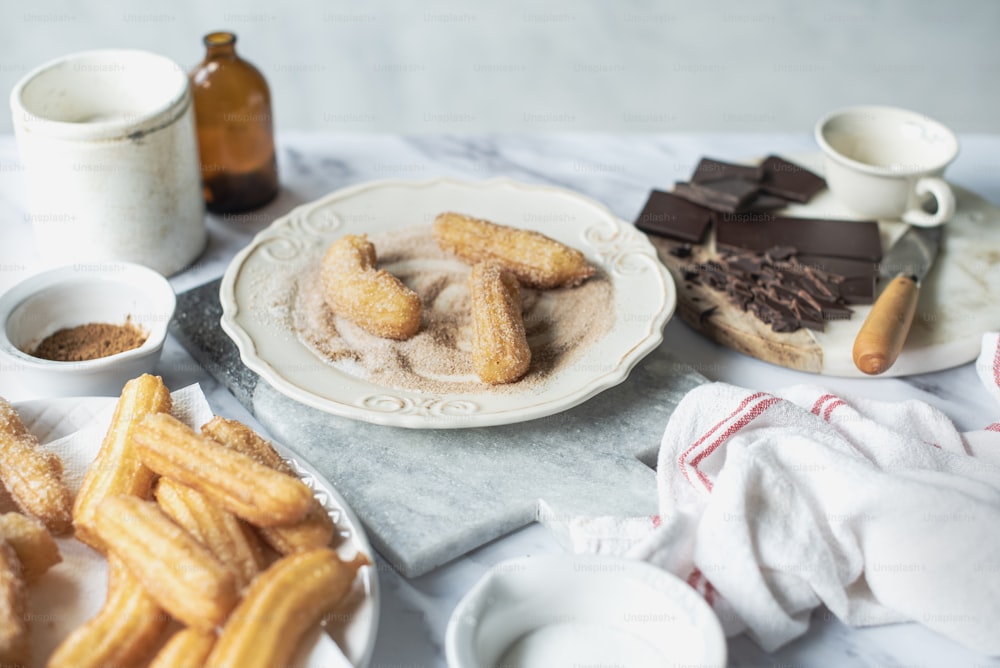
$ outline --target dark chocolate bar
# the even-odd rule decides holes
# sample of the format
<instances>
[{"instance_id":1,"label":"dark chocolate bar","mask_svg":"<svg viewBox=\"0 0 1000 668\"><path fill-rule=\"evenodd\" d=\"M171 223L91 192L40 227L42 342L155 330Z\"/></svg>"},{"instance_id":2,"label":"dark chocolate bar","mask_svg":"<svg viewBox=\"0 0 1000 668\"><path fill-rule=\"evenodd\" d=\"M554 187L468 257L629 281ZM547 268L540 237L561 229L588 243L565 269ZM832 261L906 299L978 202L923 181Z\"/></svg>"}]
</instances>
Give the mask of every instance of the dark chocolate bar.
<instances>
[{"instance_id":1,"label":"dark chocolate bar","mask_svg":"<svg viewBox=\"0 0 1000 668\"><path fill-rule=\"evenodd\" d=\"M784 217L762 212L743 214L715 214L714 218L717 247L743 249L762 253L776 247L789 246L795 248L798 255L818 255L876 262L883 256L877 222L830 219L815 219Z\"/></svg>"},{"instance_id":2,"label":"dark chocolate bar","mask_svg":"<svg viewBox=\"0 0 1000 668\"><path fill-rule=\"evenodd\" d=\"M783 208L789 204L788 200L778 196L765 193L759 191L756 197L744 207L744 211L758 211L762 210Z\"/></svg>"},{"instance_id":3,"label":"dark chocolate bar","mask_svg":"<svg viewBox=\"0 0 1000 668\"><path fill-rule=\"evenodd\" d=\"M758 185L754 182L731 178L699 183L692 182L688 183L680 182L675 184L673 193L692 202L718 211L734 213L742 210L758 196Z\"/></svg>"},{"instance_id":4,"label":"dark chocolate bar","mask_svg":"<svg viewBox=\"0 0 1000 668\"><path fill-rule=\"evenodd\" d=\"M760 182L764 177L763 167L757 166L750 166L725 162L708 158L702 158L697 166L690 179L691 183L702 183L730 179L740 179L756 183Z\"/></svg>"},{"instance_id":5,"label":"dark chocolate bar","mask_svg":"<svg viewBox=\"0 0 1000 668\"><path fill-rule=\"evenodd\" d=\"M712 212L673 194L653 189L643 209L635 221L635 226L647 233L700 244L712 219Z\"/></svg>"},{"instance_id":6,"label":"dark chocolate bar","mask_svg":"<svg viewBox=\"0 0 1000 668\"><path fill-rule=\"evenodd\" d=\"M760 184L760 190L797 202L808 202L812 197L826 186L825 180L816 174L801 166L777 156L771 155L761 164L764 174Z\"/></svg>"}]
</instances>

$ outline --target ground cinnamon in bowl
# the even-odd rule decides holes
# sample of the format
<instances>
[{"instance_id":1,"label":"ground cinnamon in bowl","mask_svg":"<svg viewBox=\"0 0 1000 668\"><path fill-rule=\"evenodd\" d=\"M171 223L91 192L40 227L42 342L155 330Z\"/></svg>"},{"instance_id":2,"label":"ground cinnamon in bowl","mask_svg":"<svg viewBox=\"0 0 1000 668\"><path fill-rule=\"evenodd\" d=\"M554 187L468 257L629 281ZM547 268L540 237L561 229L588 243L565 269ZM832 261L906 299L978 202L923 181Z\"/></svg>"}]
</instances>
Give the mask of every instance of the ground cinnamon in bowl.
<instances>
[{"instance_id":1,"label":"ground cinnamon in bowl","mask_svg":"<svg viewBox=\"0 0 1000 668\"><path fill-rule=\"evenodd\" d=\"M128 319L124 324L100 323L89 323L58 330L41 341L30 354L36 357L52 361L86 361L105 357L140 347L146 340L148 335Z\"/></svg>"}]
</instances>

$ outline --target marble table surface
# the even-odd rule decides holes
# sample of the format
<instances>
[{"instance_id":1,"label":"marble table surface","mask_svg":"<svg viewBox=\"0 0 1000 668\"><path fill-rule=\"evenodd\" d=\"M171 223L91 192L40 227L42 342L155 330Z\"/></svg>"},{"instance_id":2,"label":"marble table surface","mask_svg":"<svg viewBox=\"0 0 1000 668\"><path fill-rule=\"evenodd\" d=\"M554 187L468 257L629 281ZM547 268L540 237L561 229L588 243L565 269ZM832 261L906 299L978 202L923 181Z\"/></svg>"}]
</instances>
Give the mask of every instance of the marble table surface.
<instances>
[{"instance_id":1,"label":"marble table surface","mask_svg":"<svg viewBox=\"0 0 1000 668\"><path fill-rule=\"evenodd\" d=\"M231 257L258 231L295 206L347 185L375 179L449 176L470 179L504 176L527 182L554 184L576 190L599 200L625 220L634 220L651 188L665 188L687 176L701 155L737 160L773 152L799 154L816 150L808 131L779 134L695 134L627 135L578 134L450 135L279 134L279 167L284 188L279 198L261 210L234 216L208 216L210 239L205 253L190 267L170 279L178 293L220 277ZM457 601L491 565L510 557L542 554L561 550L549 531L535 524L493 542L416 579L405 579L380 558L382 612L372 667L444 666L442 639L448 618ZM876 398L924 400L947 413L962 430L976 429L1000 418L1000 409L980 387L973 364L929 374L892 379L849 379L813 376L761 362L706 341L676 318L666 326L665 337L675 354L706 377L766 391L804 382L820 383L835 391ZM1000 666L998 660L980 656L914 623L862 629L848 628L823 609L817 611L807 634L771 655L743 636L729 639L730 666ZM37 254L23 200L23 171L12 136L0 136L0 292L44 267ZM962 152L947 174L950 180L1000 205L1000 136L961 135ZM254 423L254 419L232 395L197 364L176 340L170 339L157 371L172 389L199 382L217 413ZM0 394L13 401L36 398L19 386L17 370L0 367Z\"/></svg>"}]
</instances>

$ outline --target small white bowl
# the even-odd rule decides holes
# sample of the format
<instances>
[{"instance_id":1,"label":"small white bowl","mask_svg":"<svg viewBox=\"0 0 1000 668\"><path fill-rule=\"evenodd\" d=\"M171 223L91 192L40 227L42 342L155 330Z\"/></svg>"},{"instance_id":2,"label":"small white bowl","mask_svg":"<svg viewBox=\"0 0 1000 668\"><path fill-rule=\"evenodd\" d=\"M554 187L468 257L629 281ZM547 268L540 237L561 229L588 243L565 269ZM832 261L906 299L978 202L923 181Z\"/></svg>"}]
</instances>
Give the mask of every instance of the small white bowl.
<instances>
[{"instance_id":1,"label":"small white bowl","mask_svg":"<svg viewBox=\"0 0 1000 668\"><path fill-rule=\"evenodd\" d=\"M449 621L445 641L448 664L451 668L491 668L498 666L525 668L592 665L663 666L675 665L726 666L726 643L719 621L705 601L683 581L668 572L644 562L619 558L584 555L556 555L513 559L494 566L459 603Z\"/></svg>"},{"instance_id":2,"label":"small white bowl","mask_svg":"<svg viewBox=\"0 0 1000 668\"><path fill-rule=\"evenodd\" d=\"M82 263L55 268L29 277L0 296L0 353L23 380L27 389L43 397L103 395L118 395L126 381L154 368L159 359L176 303L176 297L168 281L159 273L142 265L120 262L93 264ZM44 338L61 329L92 323L123 324L127 319L146 333L147 340L137 348L98 359L74 362L44 360L29 354Z\"/></svg>"}]
</instances>

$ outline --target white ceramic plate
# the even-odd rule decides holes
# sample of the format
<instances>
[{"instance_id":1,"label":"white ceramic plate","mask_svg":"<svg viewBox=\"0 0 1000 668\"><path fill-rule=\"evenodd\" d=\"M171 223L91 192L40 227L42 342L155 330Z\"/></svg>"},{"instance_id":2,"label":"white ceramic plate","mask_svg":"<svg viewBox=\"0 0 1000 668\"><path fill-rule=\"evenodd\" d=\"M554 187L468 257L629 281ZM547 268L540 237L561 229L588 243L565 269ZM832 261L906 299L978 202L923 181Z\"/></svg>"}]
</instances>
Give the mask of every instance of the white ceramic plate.
<instances>
[{"instance_id":1,"label":"white ceramic plate","mask_svg":"<svg viewBox=\"0 0 1000 668\"><path fill-rule=\"evenodd\" d=\"M63 560L31 587L31 615L38 621L33 626L33 654L38 659L46 657L69 632L95 615L105 599L106 565L104 558L72 537L57 538ZM59 454L64 466L64 477L72 489L77 489L88 464L94 458L116 402L115 397L73 397L26 401L14 405L24 424L43 444ZM362 667L369 663L374 646L378 622L379 600L377 570L373 567L362 569L350 597L350 609L333 613L327 635L318 630L306 637L293 665L314 668L344 665L330 636L335 637L343 654L355 666ZM337 527L339 538L335 546L343 558L349 559L359 552L374 555L358 519L337 491L309 464L298 459L286 448L275 442L275 448L292 466L329 512ZM54 442L82 429L87 429L88 438L73 439L63 450Z\"/></svg>"},{"instance_id":2,"label":"white ceramic plate","mask_svg":"<svg viewBox=\"0 0 1000 668\"><path fill-rule=\"evenodd\" d=\"M726 666L727 645L718 620L706 602L689 586L671 573L641 561L591 555L557 555L512 559L495 565L456 606L446 630L445 646L449 668L476 668L495 665L528 666L625 665L635 668L669 666Z\"/></svg>"},{"instance_id":3,"label":"white ceramic plate","mask_svg":"<svg viewBox=\"0 0 1000 668\"><path fill-rule=\"evenodd\" d=\"M662 330L676 307L675 285L645 236L597 202L573 192L549 186L527 185L504 179L470 182L441 179L421 182L383 181L352 186L296 209L261 232L232 260L221 282L222 328L235 342L245 364L282 393L302 403L336 415L379 424L415 428L463 428L515 423L561 412L624 380L635 364L662 342ZM308 257L318 257L331 242L348 233L372 235L431 223L442 211L455 211L513 226L534 229L578 249L609 278L613 295L614 321L608 333L583 350L572 364L549 376L541 386L524 387L508 386L501 392L481 391L439 394L378 385L327 363L299 340L289 324L276 324L272 314L278 301L264 289L276 272Z\"/></svg>"}]
</instances>

